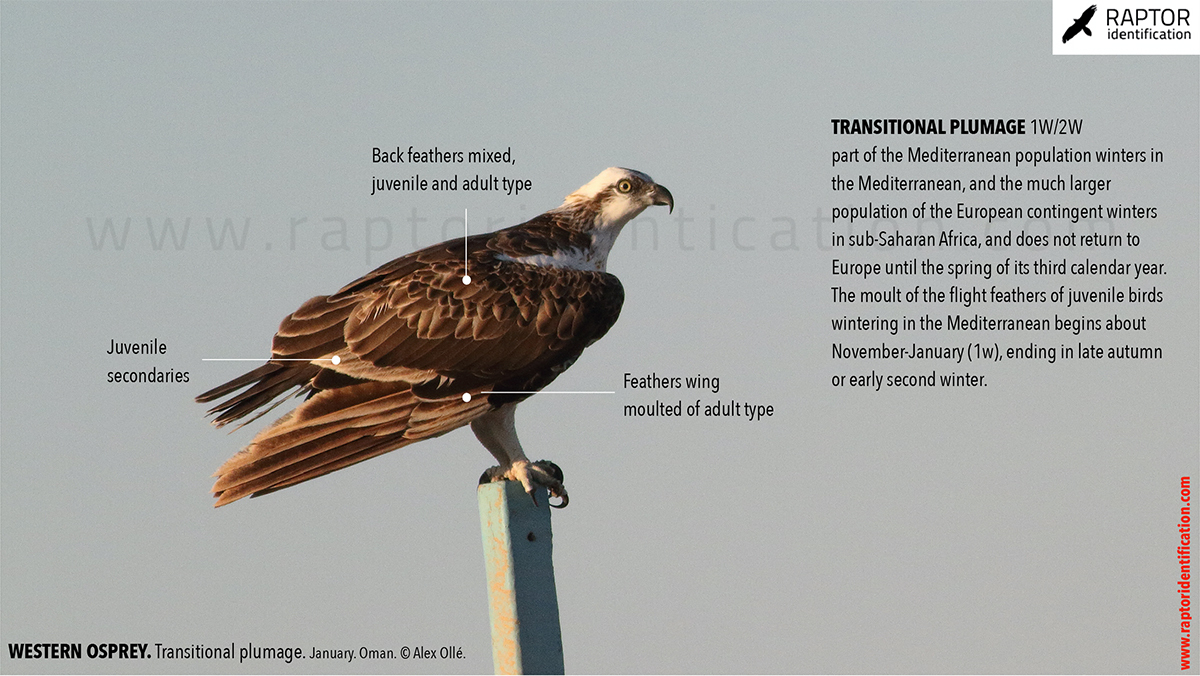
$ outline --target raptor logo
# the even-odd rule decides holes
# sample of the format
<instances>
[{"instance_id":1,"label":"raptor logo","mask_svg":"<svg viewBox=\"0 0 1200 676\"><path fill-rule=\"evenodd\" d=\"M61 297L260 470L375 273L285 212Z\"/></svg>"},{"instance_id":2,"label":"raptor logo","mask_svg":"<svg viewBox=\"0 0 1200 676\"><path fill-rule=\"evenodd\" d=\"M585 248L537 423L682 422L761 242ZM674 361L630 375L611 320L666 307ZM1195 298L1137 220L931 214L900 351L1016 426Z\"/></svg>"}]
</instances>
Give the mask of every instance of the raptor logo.
<instances>
[{"instance_id":1,"label":"raptor logo","mask_svg":"<svg viewBox=\"0 0 1200 676\"><path fill-rule=\"evenodd\" d=\"M1062 42L1066 43L1074 37L1081 31L1091 37L1092 31L1086 26L1097 12L1097 5L1090 5L1083 13L1065 32L1062 37Z\"/></svg>"}]
</instances>

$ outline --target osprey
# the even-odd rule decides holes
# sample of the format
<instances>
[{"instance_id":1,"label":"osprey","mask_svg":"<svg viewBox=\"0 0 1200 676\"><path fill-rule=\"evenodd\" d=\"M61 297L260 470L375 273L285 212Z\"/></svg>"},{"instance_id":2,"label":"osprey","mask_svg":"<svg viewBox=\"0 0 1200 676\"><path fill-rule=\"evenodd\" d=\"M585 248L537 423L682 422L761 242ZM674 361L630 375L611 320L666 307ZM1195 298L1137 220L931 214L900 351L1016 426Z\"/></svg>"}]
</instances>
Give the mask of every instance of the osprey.
<instances>
[{"instance_id":1,"label":"osprey","mask_svg":"<svg viewBox=\"0 0 1200 676\"><path fill-rule=\"evenodd\" d=\"M567 197L561 206L516 226L428 247L393 260L329 296L314 297L282 321L266 364L196 397L202 403L229 397L208 411L217 427L253 414L256 420L293 393L306 401L265 429L217 470L213 490L217 506L286 488L468 424L500 464L485 471L480 481L518 480L532 497L535 486L542 486L565 507L568 500L559 468L549 461L529 462L518 440L513 419L517 404L550 383L615 324L625 296L618 278L606 272L607 257L622 227L650 205L674 206L671 193L641 172L615 167L606 170Z\"/></svg>"}]
</instances>

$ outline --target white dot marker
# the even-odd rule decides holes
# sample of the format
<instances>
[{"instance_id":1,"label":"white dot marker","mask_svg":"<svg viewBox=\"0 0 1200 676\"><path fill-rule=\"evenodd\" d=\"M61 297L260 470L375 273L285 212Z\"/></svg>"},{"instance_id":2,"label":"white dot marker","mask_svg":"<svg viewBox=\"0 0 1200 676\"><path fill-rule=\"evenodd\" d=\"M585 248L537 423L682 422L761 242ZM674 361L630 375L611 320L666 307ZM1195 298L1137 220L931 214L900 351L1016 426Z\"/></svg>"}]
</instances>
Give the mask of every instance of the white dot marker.
<instances>
[{"instance_id":1,"label":"white dot marker","mask_svg":"<svg viewBox=\"0 0 1200 676\"><path fill-rule=\"evenodd\" d=\"M463 283L466 285L470 285L471 283L471 277L468 275L464 275L462 279Z\"/></svg>"},{"instance_id":2,"label":"white dot marker","mask_svg":"<svg viewBox=\"0 0 1200 676\"><path fill-rule=\"evenodd\" d=\"M341 361L340 356L336 355L334 355L331 359L332 364L334 365L338 365Z\"/></svg>"},{"instance_id":3,"label":"white dot marker","mask_svg":"<svg viewBox=\"0 0 1200 676\"><path fill-rule=\"evenodd\" d=\"M470 402L472 398L471 394L469 393L463 393L462 398L463 402Z\"/></svg>"}]
</instances>

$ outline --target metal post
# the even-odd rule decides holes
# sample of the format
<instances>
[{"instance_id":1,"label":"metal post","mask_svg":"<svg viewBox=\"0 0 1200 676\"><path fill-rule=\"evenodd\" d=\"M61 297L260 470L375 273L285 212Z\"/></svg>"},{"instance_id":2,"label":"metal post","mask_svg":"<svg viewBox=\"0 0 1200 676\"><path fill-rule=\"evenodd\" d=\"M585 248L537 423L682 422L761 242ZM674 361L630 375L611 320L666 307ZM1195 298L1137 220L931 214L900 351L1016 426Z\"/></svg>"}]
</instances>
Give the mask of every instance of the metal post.
<instances>
[{"instance_id":1,"label":"metal post","mask_svg":"<svg viewBox=\"0 0 1200 676\"><path fill-rule=\"evenodd\" d=\"M543 488L537 490L538 506L534 505L518 481L506 481L479 485L478 496L487 579L494 668L496 674L564 674L563 652L552 560L552 536L548 496Z\"/></svg>"}]
</instances>

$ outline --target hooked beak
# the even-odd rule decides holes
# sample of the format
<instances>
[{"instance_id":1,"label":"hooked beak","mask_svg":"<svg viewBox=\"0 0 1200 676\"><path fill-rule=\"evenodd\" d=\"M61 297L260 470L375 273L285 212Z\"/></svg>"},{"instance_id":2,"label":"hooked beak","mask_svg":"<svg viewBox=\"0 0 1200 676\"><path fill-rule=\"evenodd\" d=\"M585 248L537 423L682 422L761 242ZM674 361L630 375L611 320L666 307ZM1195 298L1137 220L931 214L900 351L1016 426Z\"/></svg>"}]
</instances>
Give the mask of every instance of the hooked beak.
<instances>
[{"instance_id":1,"label":"hooked beak","mask_svg":"<svg viewBox=\"0 0 1200 676\"><path fill-rule=\"evenodd\" d=\"M673 212L674 203L672 194L666 187L656 184L653 194L653 205L665 205L669 206L669 213Z\"/></svg>"}]
</instances>

